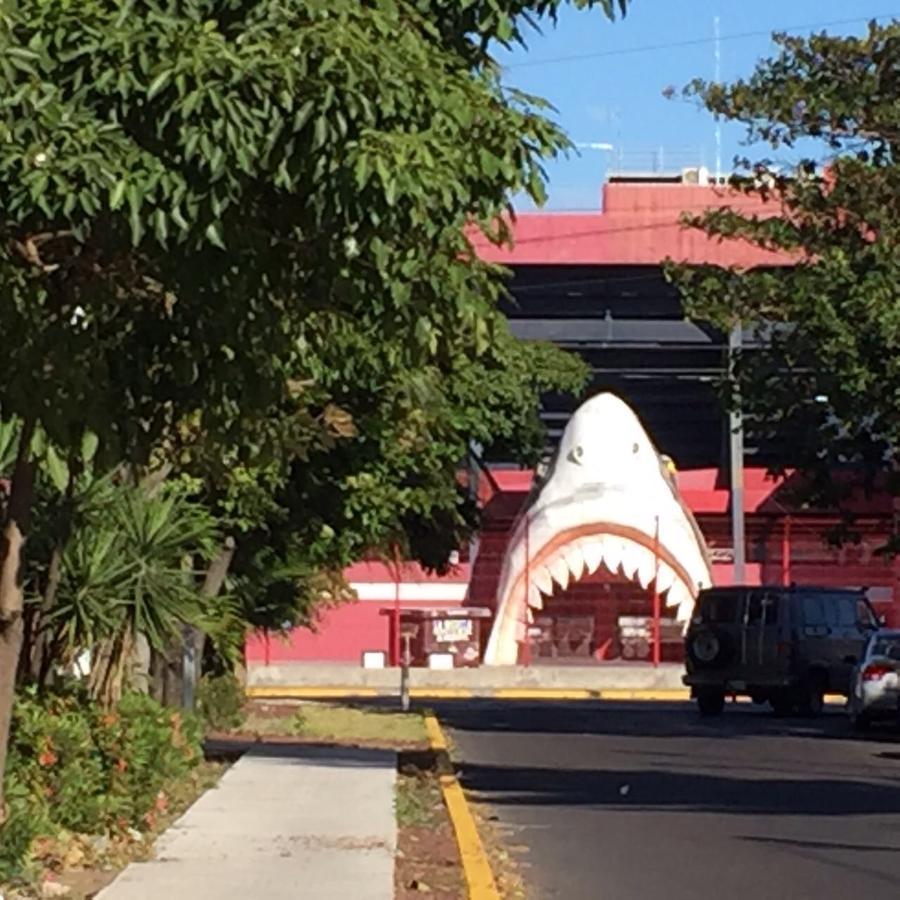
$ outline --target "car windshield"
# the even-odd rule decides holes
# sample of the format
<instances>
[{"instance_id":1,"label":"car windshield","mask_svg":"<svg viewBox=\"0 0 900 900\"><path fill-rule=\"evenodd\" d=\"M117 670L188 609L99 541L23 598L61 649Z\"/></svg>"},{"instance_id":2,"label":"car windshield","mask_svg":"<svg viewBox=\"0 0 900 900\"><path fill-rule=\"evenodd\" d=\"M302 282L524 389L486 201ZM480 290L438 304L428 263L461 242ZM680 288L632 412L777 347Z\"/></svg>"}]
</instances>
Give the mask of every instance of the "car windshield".
<instances>
[{"instance_id":1,"label":"car windshield","mask_svg":"<svg viewBox=\"0 0 900 900\"><path fill-rule=\"evenodd\" d=\"M713 591L701 595L700 610L700 616L703 622L722 624L738 622L742 618L744 594L732 592L717 592Z\"/></svg>"},{"instance_id":2,"label":"car windshield","mask_svg":"<svg viewBox=\"0 0 900 900\"><path fill-rule=\"evenodd\" d=\"M893 636L891 637L884 637L876 639L873 645L871 655L873 656L884 657L900 661L900 636Z\"/></svg>"}]
</instances>

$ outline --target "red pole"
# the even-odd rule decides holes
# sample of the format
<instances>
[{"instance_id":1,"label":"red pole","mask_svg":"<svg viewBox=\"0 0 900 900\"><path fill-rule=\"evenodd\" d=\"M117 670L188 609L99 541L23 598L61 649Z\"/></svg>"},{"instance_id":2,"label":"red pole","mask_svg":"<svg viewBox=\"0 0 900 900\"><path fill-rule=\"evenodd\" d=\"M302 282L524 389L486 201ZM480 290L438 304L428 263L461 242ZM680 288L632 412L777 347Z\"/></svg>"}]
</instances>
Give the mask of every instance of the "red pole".
<instances>
[{"instance_id":1,"label":"red pole","mask_svg":"<svg viewBox=\"0 0 900 900\"><path fill-rule=\"evenodd\" d=\"M393 614L391 618L393 623L393 631L391 645L392 666L400 666L400 596L401 574L398 546L394 546L395 593Z\"/></svg>"},{"instance_id":2,"label":"red pole","mask_svg":"<svg viewBox=\"0 0 900 900\"><path fill-rule=\"evenodd\" d=\"M661 602L658 586L659 566L659 518L657 515L655 525L654 545L655 571L653 589L653 667L659 667L661 660L661 636L660 632Z\"/></svg>"},{"instance_id":3,"label":"red pole","mask_svg":"<svg viewBox=\"0 0 900 900\"><path fill-rule=\"evenodd\" d=\"M791 530L792 522L791 517L788 513L784 519L784 525L782 539L782 582L786 587L790 582L791 556Z\"/></svg>"},{"instance_id":4,"label":"red pole","mask_svg":"<svg viewBox=\"0 0 900 900\"><path fill-rule=\"evenodd\" d=\"M525 632L525 638L523 650L523 660L525 667L530 666L531 658L530 636L528 618L530 587L530 517L526 511L525 522L525 596L523 613Z\"/></svg>"}]
</instances>

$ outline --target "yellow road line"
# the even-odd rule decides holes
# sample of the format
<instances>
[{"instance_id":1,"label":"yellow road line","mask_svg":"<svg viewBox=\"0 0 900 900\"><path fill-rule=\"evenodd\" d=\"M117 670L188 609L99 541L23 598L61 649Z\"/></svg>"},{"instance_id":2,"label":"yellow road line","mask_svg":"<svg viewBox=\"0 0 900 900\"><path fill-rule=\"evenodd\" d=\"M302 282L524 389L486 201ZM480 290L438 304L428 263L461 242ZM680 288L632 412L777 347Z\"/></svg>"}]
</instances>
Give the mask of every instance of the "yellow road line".
<instances>
[{"instance_id":1,"label":"yellow road line","mask_svg":"<svg viewBox=\"0 0 900 900\"><path fill-rule=\"evenodd\" d=\"M469 900L501 900L489 862L463 791L454 774L442 774L439 779L444 802L454 830L462 864ZM446 753L447 742L439 723L434 715L426 715L425 722L431 748L437 753Z\"/></svg>"}]
</instances>

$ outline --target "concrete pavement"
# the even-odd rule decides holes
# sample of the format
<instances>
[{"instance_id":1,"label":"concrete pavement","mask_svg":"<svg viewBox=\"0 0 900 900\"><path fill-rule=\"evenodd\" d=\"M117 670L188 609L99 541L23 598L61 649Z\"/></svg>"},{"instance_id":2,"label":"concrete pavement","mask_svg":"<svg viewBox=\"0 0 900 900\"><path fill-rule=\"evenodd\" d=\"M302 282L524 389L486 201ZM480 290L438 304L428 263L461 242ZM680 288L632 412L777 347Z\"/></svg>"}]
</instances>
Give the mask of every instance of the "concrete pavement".
<instances>
[{"instance_id":1,"label":"concrete pavement","mask_svg":"<svg viewBox=\"0 0 900 900\"><path fill-rule=\"evenodd\" d=\"M470 701L433 703L456 748L461 780L474 797L487 803L509 845L523 852L523 874L532 900L718 900L845 900L850 897L895 900L900 894L900 742L890 731L876 732L866 741L853 735L842 711L829 712L818 720L778 719L759 707L733 704L720 719L701 719L689 704L565 703L504 703Z\"/></svg>"},{"instance_id":2,"label":"concrete pavement","mask_svg":"<svg viewBox=\"0 0 900 900\"><path fill-rule=\"evenodd\" d=\"M155 860L130 865L113 884L98 895L101 900L246 900L252 898L283 900L338 898L360 900L392 900L396 835L394 804L396 754L378 750L290 745L262 745L243 757L225 773L219 785L206 793L159 839Z\"/></svg>"},{"instance_id":3,"label":"concrete pavement","mask_svg":"<svg viewBox=\"0 0 900 900\"><path fill-rule=\"evenodd\" d=\"M505 666L435 670L416 668L410 669L410 685L414 696L494 697L508 699L532 695L536 692L568 693L599 696L619 691L674 692L682 698L688 694L681 680L685 669L681 663L665 663L656 668L645 662L607 662L600 664L537 664L530 666ZM401 672L397 668L365 669L356 664L279 662L268 665L253 662L247 669L248 695L252 697L296 696L379 696L397 694Z\"/></svg>"}]
</instances>

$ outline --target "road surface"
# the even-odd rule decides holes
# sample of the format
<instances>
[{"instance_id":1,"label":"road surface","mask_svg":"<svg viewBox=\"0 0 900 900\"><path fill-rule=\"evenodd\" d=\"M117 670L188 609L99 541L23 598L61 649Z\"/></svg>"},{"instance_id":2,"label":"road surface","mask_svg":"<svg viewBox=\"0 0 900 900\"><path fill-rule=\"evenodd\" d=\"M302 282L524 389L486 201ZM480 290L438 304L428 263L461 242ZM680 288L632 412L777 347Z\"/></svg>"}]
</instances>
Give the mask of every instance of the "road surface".
<instances>
[{"instance_id":1,"label":"road surface","mask_svg":"<svg viewBox=\"0 0 900 900\"><path fill-rule=\"evenodd\" d=\"M900 896L900 743L888 730L863 741L852 736L842 713L834 710L818 720L780 719L749 705L731 706L721 718L705 721L687 704L465 702L438 704L438 712L453 739L464 785L478 799L487 803L506 842L517 850L530 897L536 900L807 900L898 900Z\"/></svg>"}]
</instances>

